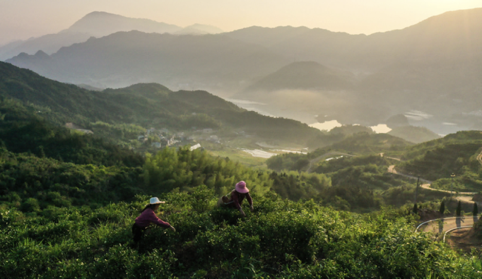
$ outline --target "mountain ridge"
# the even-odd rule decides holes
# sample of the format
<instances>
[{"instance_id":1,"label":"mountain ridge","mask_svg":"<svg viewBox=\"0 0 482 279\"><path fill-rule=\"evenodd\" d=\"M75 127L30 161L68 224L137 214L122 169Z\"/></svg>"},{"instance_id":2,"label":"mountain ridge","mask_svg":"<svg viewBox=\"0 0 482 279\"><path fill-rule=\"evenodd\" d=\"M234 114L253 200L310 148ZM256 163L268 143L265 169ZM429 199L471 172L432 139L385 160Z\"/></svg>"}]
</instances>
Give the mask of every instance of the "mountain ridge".
<instances>
[{"instance_id":1,"label":"mountain ridge","mask_svg":"<svg viewBox=\"0 0 482 279\"><path fill-rule=\"evenodd\" d=\"M106 89L102 91L89 91L70 84L65 84L45 78L32 71L19 68L8 63L0 62L0 97L19 101L34 108L36 112L45 119L62 126L67 122L72 122L84 127L88 127L99 122L115 125L133 124L145 127L153 127L150 125L160 125L173 130L191 129L194 125L198 128L217 128L226 127L227 129L242 130L248 133L257 135L265 140L272 138L297 142L302 144L322 133L320 131L294 120L288 119L267 117L241 108L219 97L205 91L172 91L163 85L150 83L138 84L119 89Z\"/></svg>"},{"instance_id":2,"label":"mountain ridge","mask_svg":"<svg viewBox=\"0 0 482 279\"><path fill-rule=\"evenodd\" d=\"M53 61L43 62L28 56L16 57L8 61L16 65L31 69L50 78L76 84L85 84L99 88L122 87L141 82L157 82L175 89L204 89L219 95L230 97L294 61L312 61L328 67L353 73L357 81L354 89L332 92L338 97L336 104L328 107L314 107L301 113L296 106L290 106L294 101L304 107L328 103L332 95L319 99L312 99L317 95L307 91L308 98L292 100L287 93L267 105L274 107L282 98L289 107L275 107L277 113L261 108L260 110L275 115L293 118L294 114L304 113L303 122L312 123L314 115L329 115L343 124L377 125L394 115L416 110L434 116L431 120L409 124L417 126L425 126L438 133L444 134L464 129L473 129L482 125L480 119L470 113L477 111L482 98L480 94L482 67L482 54L477 50L482 48L482 8L452 12L432 17L404 29L369 35L353 35L303 27L251 28L216 35L194 36L177 36L141 33L136 31L122 32L63 48L51 55ZM448 127L444 123L456 123L459 127ZM341 114L349 113L349 118Z\"/></svg>"},{"instance_id":3,"label":"mountain ridge","mask_svg":"<svg viewBox=\"0 0 482 279\"><path fill-rule=\"evenodd\" d=\"M194 24L184 28L175 25L162 22L158 22L150 19L136 18L132 18L106 12L94 11L84 16L69 27L57 33L48 34L26 40L22 40L9 43L0 47L0 60L4 61L24 52L30 54L35 54L39 49L49 54L57 52L60 48L83 42L92 37L103 37L117 32L130 31L135 30L148 33L197 34L204 34L221 33L222 30L214 26L198 24Z\"/></svg>"},{"instance_id":4,"label":"mountain ridge","mask_svg":"<svg viewBox=\"0 0 482 279\"><path fill-rule=\"evenodd\" d=\"M60 32L71 32L88 33L95 37L102 37L116 32L136 30L148 33L171 33L182 29L181 27L174 25L148 19L132 18L110 13L95 11L97 12L92 12L83 17L67 29Z\"/></svg>"},{"instance_id":5,"label":"mountain ridge","mask_svg":"<svg viewBox=\"0 0 482 279\"><path fill-rule=\"evenodd\" d=\"M170 34L149 34L137 31L119 32L101 38L91 38L85 42L62 48L51 56L55 62L57 70L45 69L44 65L24 57L15 57L6 61L10 63L33 70L47 77L70 83L83 83L99 87L123 87L140 82L158 82L175 88L180 84L189 83L191 88L207 87L202 85L210 82L208 89L222 80L226 82L238 84L239 79L249 79L266 73L283 65L287 60L270 52L263 47L239 42L228 37L220 35L192 36L190 35L178 36ZM92 84L92 78L97 76L97 82L103 82L106 84ZM106 80L102 80L104 76L109 76ZM210 69L205 68L209 63ZM131 52L128 56L125 52ZM112 80L116 76L120 77Z\"/></svg>"}]
</instances>

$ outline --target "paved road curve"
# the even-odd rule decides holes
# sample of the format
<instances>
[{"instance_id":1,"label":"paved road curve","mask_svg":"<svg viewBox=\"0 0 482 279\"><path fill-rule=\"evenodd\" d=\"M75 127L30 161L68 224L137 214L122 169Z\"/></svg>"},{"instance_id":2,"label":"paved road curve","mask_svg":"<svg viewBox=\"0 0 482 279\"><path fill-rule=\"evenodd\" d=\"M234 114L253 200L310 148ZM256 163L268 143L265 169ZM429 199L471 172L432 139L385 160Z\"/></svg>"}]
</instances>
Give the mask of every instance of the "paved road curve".
<instances>
[{"instance_id":1,"label":"paved road curve","mask_svg":"<svg viewBox=\"0 0 482 279\"><path fill-rule=\"evenodd\" d=\"M474 217L470 216L470 217L463 216L461 217L449 217L437 219L430 220L422 223L417 227L416 231L423 232L431 232L435 234L441 234L448 231L474 225L474 223L478 220L476 216ZM476 192L457 192L430 188L432 181L421 179L419 181L426 182L420 186L427 190L443 192L453 194L466 195L468 196L458 196L454 199L461 200L467 202L474 203L472 196L476 194ZM397 172L394 165L390 165L387 172L410 178L417 179L417 177Z\"/></svg>"},{"instance_id":2,"label":"paved road curve","mask_svg":"<svg viewBox=\"0 0 482 279\"><path fill-rule=\"evenodd\" d=\"M430 220L422 223L416 228L416 231L423 232L430 232L441 235L442 233L461 228L466 227L473 226L476 221L477 223L478 217L476 216L463 216L459 217L449 217L437 219ZM444 193L463 195L454 198L462 201L474 203L473 199L473 195L477 194L477 192L458 192L431 188L432 181L426 180L420 178L420 181L424 182L421 186L422 188L433 191L446 192ZM387 171L394 174L399 175L413 179L418 179L417 177L397 172L394 165L389 166ZM482 165L482 150L477 157L477 159ZM444 237L445 240L445 234Z\"/></svg>"},{"instance_id":3,"label":"paved road curve","mask_svg":"<svg viewBox=\"0 0 482 279\"><path fill-rule=\"evenodd\" d=\"M430 232L440 235L444 232L469 226L473 226L477 222L478 218L477 216L462 216L460 217L449 217L437 219L430 220L422 223L417 227L416 232Z\"/></svg>"}]
</instances>

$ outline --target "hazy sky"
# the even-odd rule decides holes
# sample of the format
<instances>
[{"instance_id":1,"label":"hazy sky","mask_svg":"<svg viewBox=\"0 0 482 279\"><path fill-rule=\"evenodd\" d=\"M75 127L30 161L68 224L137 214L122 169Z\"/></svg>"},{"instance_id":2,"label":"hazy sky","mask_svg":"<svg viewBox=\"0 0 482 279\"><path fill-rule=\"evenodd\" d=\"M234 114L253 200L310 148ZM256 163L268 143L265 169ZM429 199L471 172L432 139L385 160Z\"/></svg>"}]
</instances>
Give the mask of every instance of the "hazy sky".
<instances>
[{"instance_id":1,"label":"hazy sky","mask_svg":"<svg viewBox=\"0 0 482 279\"><path fill-rule=\"evenodd\" d=\"M354 34L359 33L369 34L377 32L403 28L414 24L432 16L453 10L477 8L482 6L482 0L292 0L138 0L134 1L122 0L0 0L0 44L15 40L57 32L68 27L86 14L95 11L104 11L129 17L146 18L162 22L184 26L199 23L213 25L227 31L255 25L270 27L291 25L296 26L318 27L334 31L342 31Z\"/></svg>"}]
</instances>

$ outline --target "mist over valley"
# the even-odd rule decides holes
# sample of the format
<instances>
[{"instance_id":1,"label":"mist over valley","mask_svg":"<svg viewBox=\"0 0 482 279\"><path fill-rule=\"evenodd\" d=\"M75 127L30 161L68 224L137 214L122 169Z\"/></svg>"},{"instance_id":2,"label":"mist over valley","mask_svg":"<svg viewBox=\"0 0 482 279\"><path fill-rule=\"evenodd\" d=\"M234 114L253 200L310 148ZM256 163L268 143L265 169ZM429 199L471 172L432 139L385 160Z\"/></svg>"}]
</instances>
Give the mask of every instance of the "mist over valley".
<instances>
[{"instance_id":1,"label":"mist over valley","mask_svg":"<svg viewBox=\"0 0 482 279\"><path fill-rule=\"evenodd\" d=\"M482 68L480 49L482 42L478 35L482 30L482 9L450 12L436 16L404 29L369 35L352 35L302 27L282 27L272 28L252 27L217 35L175 35L180 29L169 25L147 21L129 19L104 13L90 14L71 27L72 32L83 32L102 22L105 27L94 34L105 37L89 39L49 54L38 45L38 52L30 55L22 54L6 60L10 63L33 70L47 77L68 83L83 84L101 88L118 88L141 82L157 82L174 90L183 89L191 90L204 89L223 97L258 102L264 105L254 107L271 115L293 118L309 124L333 120L343 124L357 124L372 126L385 123L389 117L399 114L409 115L411 111L420 111L430 116L419 120L410 118L410 124L427 127L442 135L459 130L481 128L481 120L478 115L482 84L479 78ZM113 31L128 29L142 30L107 34Z\"/></svg>"}]
</instances>

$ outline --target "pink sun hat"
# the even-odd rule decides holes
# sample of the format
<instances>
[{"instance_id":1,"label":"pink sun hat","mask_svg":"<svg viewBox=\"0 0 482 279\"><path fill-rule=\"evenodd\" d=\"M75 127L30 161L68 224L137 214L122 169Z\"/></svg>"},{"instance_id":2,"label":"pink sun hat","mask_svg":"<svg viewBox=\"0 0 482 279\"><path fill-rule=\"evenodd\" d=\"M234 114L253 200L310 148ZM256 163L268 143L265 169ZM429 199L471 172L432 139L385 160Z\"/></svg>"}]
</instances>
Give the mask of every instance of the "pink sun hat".
<instances>
[{"instance_id":1,"label":"pink sun hat","mask_svg":"<svg viewBox=\"0 0 482 279\"><path fill-rule=\"evenodd\" d=\"M243 181L238 182L235 186L235 190L240 193L248 193L249 191L250 190L246 187L246 183Z\"/></svg>"}]
</instances>

